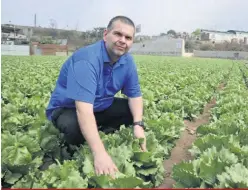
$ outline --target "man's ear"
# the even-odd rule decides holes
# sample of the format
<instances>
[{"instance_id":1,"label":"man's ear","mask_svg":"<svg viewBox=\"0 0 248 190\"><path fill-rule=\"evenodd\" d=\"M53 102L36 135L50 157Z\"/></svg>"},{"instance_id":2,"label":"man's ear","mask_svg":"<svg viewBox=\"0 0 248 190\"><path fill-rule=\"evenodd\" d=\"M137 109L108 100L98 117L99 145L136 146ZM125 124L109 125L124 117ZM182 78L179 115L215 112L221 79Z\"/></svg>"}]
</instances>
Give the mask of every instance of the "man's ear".
<instances>
[{"instance_id":1,"label":"man's ear","mask_svg":"<svg viewBox=\"0 0 248 190\"><path fill-rule=\"evenodd\" d=\"M106 37L109 31L106 29L105 29L103 33L103 40L106 41Z\"/></svg>"}]
</instances>

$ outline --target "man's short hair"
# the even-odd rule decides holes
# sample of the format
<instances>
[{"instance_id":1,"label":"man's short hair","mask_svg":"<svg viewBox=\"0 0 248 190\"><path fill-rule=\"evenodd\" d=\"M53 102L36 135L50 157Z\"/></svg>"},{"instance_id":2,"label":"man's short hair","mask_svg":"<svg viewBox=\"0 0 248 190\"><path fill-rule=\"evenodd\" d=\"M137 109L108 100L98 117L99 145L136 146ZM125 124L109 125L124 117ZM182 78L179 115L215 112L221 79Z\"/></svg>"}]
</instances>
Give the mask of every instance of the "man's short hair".
<instances>
[{"instance_id":1,"label":"man's short hair","mask_svg":"<svg viewBox=\"0 0 248 190\"><path fill-rule=\"evenodd\" d=\"M115 16L115 17L111 19L107 27L107 30L111 30L113 27L113 23L118 20L120 20L122 22L131 26L135 29L135 25L133 21L129 18L125 16Z\"/></svg>"}]
</instances>

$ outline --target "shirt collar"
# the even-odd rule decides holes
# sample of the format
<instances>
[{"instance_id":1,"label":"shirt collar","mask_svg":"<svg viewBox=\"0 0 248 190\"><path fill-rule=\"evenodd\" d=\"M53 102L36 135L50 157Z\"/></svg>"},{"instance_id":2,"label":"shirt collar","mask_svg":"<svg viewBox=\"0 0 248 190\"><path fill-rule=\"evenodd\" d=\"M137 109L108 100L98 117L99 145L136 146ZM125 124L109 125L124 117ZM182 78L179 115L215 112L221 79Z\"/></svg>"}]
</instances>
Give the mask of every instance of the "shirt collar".
<instances>
[{"instance_id":1,"label":"shirt collar","mask_svg":"<svg viewBox=\"0 0 248 190\"><path fill-rule=\"evenodd\" d=\"M103 59L104 63L110 63L111 61L106 48L104 40L101 40L101 45L102 49ZM124 53L124 55L120 57L120 58L116 63L116 65L125 64L126 60L125 58L126 56Z\"/></svg>"},{"instance_id":2,"label":"shirt collar","mask_svg":"<svg viewBox=\"0 0 248 190\"><path fill-rule=\"evenodd\" d=\"M102 39L101 41L102 53L103 57L103 61L109 63L110 63L110 59L106 49L105 43Z\"/></svg>"}]
</instances>

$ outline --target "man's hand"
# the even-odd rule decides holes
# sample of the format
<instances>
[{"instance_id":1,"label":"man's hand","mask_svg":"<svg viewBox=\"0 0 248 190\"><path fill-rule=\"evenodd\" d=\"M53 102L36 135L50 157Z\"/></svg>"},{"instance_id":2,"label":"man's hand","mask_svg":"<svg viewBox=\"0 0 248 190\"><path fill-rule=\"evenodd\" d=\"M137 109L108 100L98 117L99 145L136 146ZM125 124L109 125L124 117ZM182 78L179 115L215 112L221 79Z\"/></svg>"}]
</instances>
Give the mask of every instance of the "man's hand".
<instances>
[{"instance_id":1,"label":"man's hand","mask_svg":"<svg viewBox=\"0 0 248 190\"><path fill-rule=\"evenodd\" d=\"M146 146L146 139L145 135L144 130L141 126L137 125L136 124L133 128L135 129L133 129L134 131L134 136L137 138L143 138L144 139L144 143L141 144L141 147L142 151L145 151L143 152L147 151Z\"/></svg>"},{"instance_id":2,"label":"man's hand","mask_svg":"<svg viewBox=\"0 0 248 190\"><path fill-rule=\"evenodd\" d=\"M77 113L78 120L79 122L80 128L84 137L89 145L94 157L94 163L95 171L97 175L106 174L110 174L108 175L114 176L114 173L119 170L117 168L108 154L105 149L104 145L101 140L100 137L97 127L95 118L93 110L93 105L88 103L80 102L76 101Z\"/></svg>"},{"instance_id":3,"label":"man's hand","mask_svg":"<svg viewBox=\"0 0 248 190\"><path fill-rule=\"evenodd\" d=\"M94 154L94 165L95 171L97 175L101 175L103 174L112 176L112 178L114 178L114 174L119 171L118 170L115 164L112 160L108 153L106 152L104 152L100 154L98 153Z\"/></svg>"}]
</instances>

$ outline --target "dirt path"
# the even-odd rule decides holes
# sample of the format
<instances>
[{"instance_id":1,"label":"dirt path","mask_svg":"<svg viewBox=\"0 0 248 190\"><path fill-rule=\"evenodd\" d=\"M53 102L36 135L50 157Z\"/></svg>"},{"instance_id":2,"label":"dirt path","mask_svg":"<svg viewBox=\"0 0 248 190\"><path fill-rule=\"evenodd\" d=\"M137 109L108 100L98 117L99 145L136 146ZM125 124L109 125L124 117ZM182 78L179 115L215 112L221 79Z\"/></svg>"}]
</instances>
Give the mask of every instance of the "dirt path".
<instances>
[{"instance_id":1,"label":"dirt path","mask_svg":"<svg viewBox=\"0 0 248 190\"><path fill-rule=\"evenodd\" d=\"M198 127L204 124L205 124L209 123L210 117L210 109L214 107L217 101L213 98L207 105L205 105L203 113L199 115L197 119L193 121L184 120L185 128L185 130L181 133L180 137L181 138L176 141L176 146L172 149L170 158L164 162L164 166L166 171L166 176L164 181L163 184L158 187L159 188L172 188L175 181L171 178L171 174L172 170L174 164L177 164L183 161L183 160L188 161L192 159L193 159L191 155L188 151L189 148L191 148L192 144L196 139L196 135L195 132ZM219 91L223 89L224 87L224 83L221 83L217 89Z\"/></svg>"}]
</instances>

